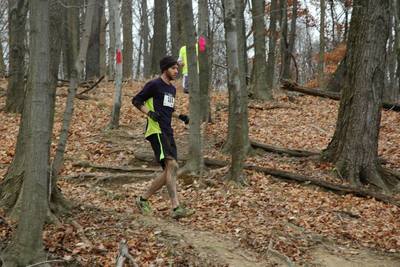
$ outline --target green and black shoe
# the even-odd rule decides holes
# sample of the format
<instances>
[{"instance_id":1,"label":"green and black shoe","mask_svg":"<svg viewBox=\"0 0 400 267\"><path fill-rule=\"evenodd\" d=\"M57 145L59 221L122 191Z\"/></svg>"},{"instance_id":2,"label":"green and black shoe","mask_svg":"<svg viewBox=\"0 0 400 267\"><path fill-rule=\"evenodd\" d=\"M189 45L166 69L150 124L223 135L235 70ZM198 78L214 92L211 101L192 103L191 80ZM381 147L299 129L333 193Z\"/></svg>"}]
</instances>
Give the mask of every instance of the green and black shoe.
<instances>
[{"instance_id":1,"label":"green and black shoe","mask_svg":"<svg viewBox=\"0 0 400 267\"><path fill-rule=\"evenodd\" d=\"M181 218L188 217L194 214L195 212L194 210L181 206L176 207L178 208L173 209L172 214L172 218L177 219Z\"/></svg>"},{"instance_id":2,"label":"green and black shoe","mask_svg":"<svg viewBox=\"0 0 400 267\"><path fill-rule=\"evenodd\" d=\"M145 200L139 196L136 199L136 204L140 212L144 215L150 215L152 214L152 210L150 204L148 200Z\"/></svg>"}]
</instances>

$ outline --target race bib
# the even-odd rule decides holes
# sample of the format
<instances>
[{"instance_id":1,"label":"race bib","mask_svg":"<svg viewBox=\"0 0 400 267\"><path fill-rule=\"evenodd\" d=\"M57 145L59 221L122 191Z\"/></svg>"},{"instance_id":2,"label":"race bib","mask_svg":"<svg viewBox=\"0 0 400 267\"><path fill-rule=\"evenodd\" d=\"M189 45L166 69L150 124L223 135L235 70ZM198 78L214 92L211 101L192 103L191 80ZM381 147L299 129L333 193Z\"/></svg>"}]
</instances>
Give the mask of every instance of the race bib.
<instances>
[{"instance_id":1,"label":"race bib","mask_svg":"<svg viewBox=\"0 0 400 267\"><path fill-rule=\"evenodd\" d=\"M171 107L169 108L174 108L174 100L175 100L173 96L169 94L166 94L164 95L163 106Z\"/></svg>"}]
</instances>

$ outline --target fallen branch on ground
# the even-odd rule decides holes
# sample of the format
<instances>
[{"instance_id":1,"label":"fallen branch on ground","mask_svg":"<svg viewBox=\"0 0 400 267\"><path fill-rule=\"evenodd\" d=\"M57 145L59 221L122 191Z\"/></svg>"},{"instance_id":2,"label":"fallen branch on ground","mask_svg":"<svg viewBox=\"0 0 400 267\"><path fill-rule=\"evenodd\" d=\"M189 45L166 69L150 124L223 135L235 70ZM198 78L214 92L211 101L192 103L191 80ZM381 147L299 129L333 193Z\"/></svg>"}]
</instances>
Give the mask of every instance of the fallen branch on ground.
<instances>
[{"instance_id":1,"label":"fallen branch on ground","mask_svg":"<svg viewBox=\"0 0 400 267\"><path fill-rule=\"evenodd\" d=\"M94 247L92 242L86 237L83 227L77 222L74 220L70 220L71 224L77 229L78 233L78 234L83 242L84 242L85 246L91 249Z\"/></svg>"},{"instance_id":2,"label":"fallen branch on ground","mask_svg":"<svg viewBox=\"0 0 400 267\"><path fill-rule=\"evenodd\" d=\"M83 95L83 94L88 92L95 88L104 78L105 77L104 75L102 76L92 85L88 88L79 93L78 93L76 97Z\"/></svg>"},{"instance_id":3,"label":"fallen branch on ground","mask_svg":"<svg viewBox=\"0 0 400 267\"><path fill-rule=\"evenodd\" d=\"M92 164L89 162L85 161L81 161L79 162L73 163L73 166L81 167L85 167L100 170L112 171L121 172L158 172L162 169L158 168L154 168L146 167L145 168L141 167L134 167L114 166L107 166Z\"/></svg>"},{"instance_id":4,"label":"fallen branch on ground","mask_svg":"<svg viewBox=\"0 0 400 267\"><path fill-rule=\"evenodd\" d=\"M260 106L252 104L250 104L249 103L248 108L252 109L263 110L269 110L282 108L287 109L291 109L295 110L299 108L290 105L278 103L276 104L264 106Z\"/></svg>"},{"instance_id":5,"label":"fallen branch on ground","mask_svg":"<svg viewBox=\"0 0 400 267\"><path fill-rule=\"evenodd\" d=\"M361 197L371 197L388 204L391 204L400 207L400 202L387 195L373 191L368 189L356 188L351 186L345 185L336 184L314 178L304 176L288 172L275 169L266 168L249 164L245 164L244 168L248 170L252 170L276 177L276 178L308 184L315 185L329 190L335 193L340 194L352 194ZM204 158L204 164L209 165L222 167L230 164L227 162L214 159L210 159Z\"/></svg>"},{"instance_id":6,"label":"fallen branch on ground","mask_svg":"<svg viewBox=\"0 0 400 267\"><path fill-rule=\"evenodd\" d=\"M281 147L274 146L257 142L252 140L250 140L251 145L255 148L260 148L266 151L281 154L285 154L296 157L306 157L318 155L321 153L317 151L310 151L295 149L289 149Z\"/></svg>"},{"instance_id":7,"label":"fallen branch on ground","mask_svg":"<svg viewBox=\"0 0 400 267\"><path fill-rule=\"evenodd\" d=\"M137 267L139 266L135 261L133 257L129 252L129 249L127 245L127 241L124 239L122 239L119 243L119 253L117 259L116 267L123 267L126 260L127 258L132 266Z\"/></svg>"},{"instance_id":8,"label":"fallen branch on ground","mask_svg":"<svg viewBox=\"0 0 400 267\"><path fill-rule=\"evenodd\" d=\"M298 92L309 95L322 97L331 99L336 100L340 100L340 93L333 92L321 90L319 89L312 89L301 86L294 82L287 80L282 80L281 83L282 84L281 88L285 90ZM400 104L396 103L382 103L382 107L387 110L391 110L393 111L400 112Z\"/></svg>"}]
</instances>

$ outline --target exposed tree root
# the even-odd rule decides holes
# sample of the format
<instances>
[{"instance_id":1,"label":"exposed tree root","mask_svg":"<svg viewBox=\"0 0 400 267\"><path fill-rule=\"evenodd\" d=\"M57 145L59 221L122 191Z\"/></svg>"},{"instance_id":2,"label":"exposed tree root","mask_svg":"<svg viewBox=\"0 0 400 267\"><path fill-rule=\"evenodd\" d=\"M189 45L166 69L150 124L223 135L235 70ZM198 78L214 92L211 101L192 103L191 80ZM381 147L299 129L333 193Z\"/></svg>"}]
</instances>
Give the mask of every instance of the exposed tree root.
<instances>
[{"instance_id":1,"label":"exposed tree root","mask_svg":"<svg viewBox=\"0 0 400 267\"><path fill-rule=\"evenodd\" d=\"M322 97L331 99L336 100L340 100L340 98L341 94L336 92L329 91L317 89L312 89L304 87L301 86L294 82L287 80L282 80L281 83L282 83L282 87L280 88L290 91L294 91L302 93L309 95ZM382 106L384 109L393 111L400 112L400 104L396 103L382 103Z\"/></svg>"}]
</instances>

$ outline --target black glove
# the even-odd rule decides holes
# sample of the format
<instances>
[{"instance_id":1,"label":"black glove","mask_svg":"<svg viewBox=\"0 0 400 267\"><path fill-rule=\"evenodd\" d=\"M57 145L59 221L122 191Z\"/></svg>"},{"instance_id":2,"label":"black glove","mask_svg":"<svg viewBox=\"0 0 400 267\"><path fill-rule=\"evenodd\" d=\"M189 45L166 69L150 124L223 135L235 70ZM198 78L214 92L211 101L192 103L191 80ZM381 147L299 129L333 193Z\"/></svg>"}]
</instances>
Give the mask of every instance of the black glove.
<instances>
[{"instance_id":1,"label":"black glove","mask_svg":"<svg viewBox=\"0 0 400 267\"><path fill-rule=\"evenodd\" d=\"M147 113L148 117L149 117L153 120L157 122L159 122L159 121L161 118L160 114L156 112L152 111L150 111Z\"/></svg>"},{"instance_id":2,"label":"black glove","mask_svg":"<svg viewBox=\"0 0 400 267\"><path fill-rule=\"evenodd\" d=\"M189 122L189 117L186 115L181 114L181 115L178 116L178 118L186 124L190 123Z\"/></svg>"}]
</instances>

